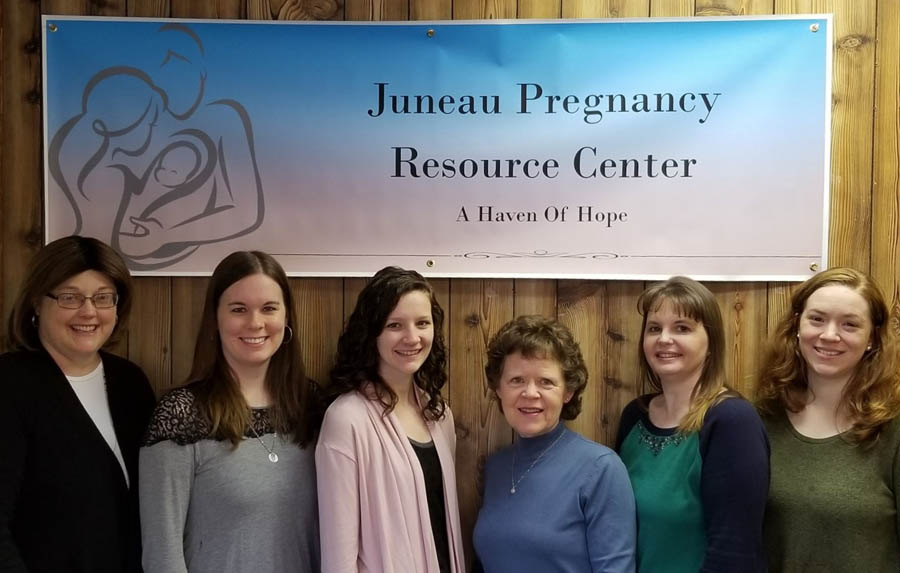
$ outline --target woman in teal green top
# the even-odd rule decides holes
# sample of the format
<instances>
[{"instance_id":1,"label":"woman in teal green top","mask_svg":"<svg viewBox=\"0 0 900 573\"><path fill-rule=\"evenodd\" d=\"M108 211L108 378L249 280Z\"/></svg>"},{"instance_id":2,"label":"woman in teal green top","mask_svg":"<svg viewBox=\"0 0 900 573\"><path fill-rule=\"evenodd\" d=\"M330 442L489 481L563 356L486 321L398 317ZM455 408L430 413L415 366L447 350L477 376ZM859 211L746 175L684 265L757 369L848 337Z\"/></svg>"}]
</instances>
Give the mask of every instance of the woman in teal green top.
<instances>
[{"instance_id":1,"label":"woman in teal green top","mask_svg":"<svg viewBox=\"0 0 900 573\"><path fill-rule=\"evenodd\" d=\"M883 573L900 572L900 387L897 343L885 299L871 277L852 268L833 268L815 275L793 292L790 311L781 318L763 361L757 397L772 444L772 479L765 523L765 542L771 571L788 573L813 571Z\"/></svg>"},{"instance_id":2,"label":"woman in teal green top","mask_svg":"<svg viewBox=\"0 0 900 573\"><path fill-rule=\"evenodd\" d=\"M634 400L623 411L616 447L629 473L636 498L638 521L637 569L639 573L750 572L766 571L762 544L762 523L768 488L768 442L761 421L752 406L724 385L725 338L721 314L712 292L687 277L674 277L646 289L638 301L643 320L640 342L641 382L653 391Z\"/></svg>"}]
</instances>

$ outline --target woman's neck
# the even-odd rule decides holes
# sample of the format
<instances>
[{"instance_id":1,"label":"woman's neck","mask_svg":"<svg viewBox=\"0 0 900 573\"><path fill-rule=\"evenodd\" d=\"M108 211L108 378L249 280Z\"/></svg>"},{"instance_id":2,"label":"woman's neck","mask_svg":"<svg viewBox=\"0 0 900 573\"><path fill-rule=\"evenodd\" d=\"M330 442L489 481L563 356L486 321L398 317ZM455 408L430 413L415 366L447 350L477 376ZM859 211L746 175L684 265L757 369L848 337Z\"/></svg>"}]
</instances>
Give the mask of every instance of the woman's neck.
<instances>
[{"instance_id":1,"label":"woman's neck","mask_svg":"<svg viewBox=\"0 0 900 573\"><path fill-rule=\"evenodd\" d=\"M801 434L814 438L825 438L844 432L852 427L853 421L844 401L844 392L850 377L844 380L823 379L812 373L807 378L808 389L804 408L798 412L787 412L790 421Z\"/></svg>"},{"instance_id":2,"label":"woman's neck","mask_svg":"<svg viewBox=\"0 0 900 573\"><path fill-rule=\"evenodd\" d=\"M232 370L236 378L241 394L248 405L252 408L263 408L271 405L271 400L266 383L267 364L259 368L236 368L231 364Z\"/></svg>"},{"instance_id":3,"label":"woman's neck","mask_svg":"<svg viewBox=\"0 0 900 573\"><path fill-rule=\"evenodd\" d=\"M699 374L689 378L661 380L662 393L651 401L651 421L657 426L663 428L676 427L680 424L690 409L691 401L694 389L699 380Z\"/></svg>"}]
</instances>

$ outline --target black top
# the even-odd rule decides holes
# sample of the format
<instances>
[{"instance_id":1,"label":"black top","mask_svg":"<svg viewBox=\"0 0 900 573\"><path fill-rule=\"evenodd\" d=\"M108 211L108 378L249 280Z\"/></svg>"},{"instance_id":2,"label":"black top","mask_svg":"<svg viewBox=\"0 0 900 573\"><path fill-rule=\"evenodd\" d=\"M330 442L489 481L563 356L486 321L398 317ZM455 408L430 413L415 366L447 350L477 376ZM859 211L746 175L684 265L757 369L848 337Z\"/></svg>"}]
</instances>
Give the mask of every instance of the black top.
<instances>
[{"instance_id":1,"label":"black top","mask_svg":"<svg viewBox=\"0 0 900 573\"><path fill-rule=\"evenodd\" d=\"M109 407L115 433L129 477L129 488L119 462L61 371L46 351L20 351L0 355L0 571L7 573L128 573L141 571L138 507L138 447L156 400L144 373L134 364L122 358L101 352Z\"/></svg>"},{"instance_id":2,"label":"black top","mask_svg":"<svg viewBox=\"0 0 900 573\"><path fill-rule=\"evenodd\" d=\"M433 442L422 443L409 439L418 458L423 471L430 519L437 557L441 573L451 573L449 544L446 521L444 498L444 488L440 461Z\"/></svg>"}]
</instances>

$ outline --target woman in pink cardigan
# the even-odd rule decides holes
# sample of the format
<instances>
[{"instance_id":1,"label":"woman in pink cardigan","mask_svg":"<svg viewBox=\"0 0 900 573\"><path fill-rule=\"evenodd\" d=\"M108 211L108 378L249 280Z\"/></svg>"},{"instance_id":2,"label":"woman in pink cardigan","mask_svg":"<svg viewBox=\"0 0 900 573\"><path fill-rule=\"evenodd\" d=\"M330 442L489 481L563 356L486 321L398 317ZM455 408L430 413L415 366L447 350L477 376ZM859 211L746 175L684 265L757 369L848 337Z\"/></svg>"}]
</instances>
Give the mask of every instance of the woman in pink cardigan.
<instances>
[{"instance_id":1,"label":"woman in pink cardigan","mask_svg":"<svg viewBox=\"0 0 900 573\"><path fill-rule=\"evenodd\" d=\"M464 573L464 565L455 476L455 436L453 418L439 391L446 381L446 355L442 332L444 315L428 282L418 273L389 266L378 272L363 290L339 340L336 363L332 371L329 391L336 397L326 413L316 451L322 568L323 573L364 572L393 573Z\"/></svg>"}]
</instances>

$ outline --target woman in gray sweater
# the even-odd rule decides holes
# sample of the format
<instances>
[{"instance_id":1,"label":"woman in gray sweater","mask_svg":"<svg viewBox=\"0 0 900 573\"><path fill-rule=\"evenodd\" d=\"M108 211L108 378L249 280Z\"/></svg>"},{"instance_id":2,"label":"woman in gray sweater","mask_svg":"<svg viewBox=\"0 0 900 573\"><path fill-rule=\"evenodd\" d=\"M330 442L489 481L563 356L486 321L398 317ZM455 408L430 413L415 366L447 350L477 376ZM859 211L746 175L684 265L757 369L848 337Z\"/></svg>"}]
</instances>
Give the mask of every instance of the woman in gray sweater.
<instances>
[{"instance_id":1,"label":"woman in gray sweater","mask_svg":"<svg viewBox=\"0 0 900 573\"><path fill-rule=\"evenodd\" d=\"M318 520L313 446L319 411L315 387L305 378L297 339L291 325L297 325L295 307L284 271L271 256L256 251L232 253L217 266L209 284L188 384L165 395L156 410L140 453L140 502L145 573L315 572L319 570Z\"/></svg>"}]
</instances>

